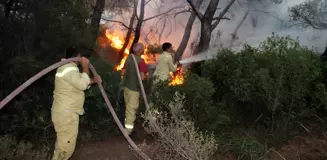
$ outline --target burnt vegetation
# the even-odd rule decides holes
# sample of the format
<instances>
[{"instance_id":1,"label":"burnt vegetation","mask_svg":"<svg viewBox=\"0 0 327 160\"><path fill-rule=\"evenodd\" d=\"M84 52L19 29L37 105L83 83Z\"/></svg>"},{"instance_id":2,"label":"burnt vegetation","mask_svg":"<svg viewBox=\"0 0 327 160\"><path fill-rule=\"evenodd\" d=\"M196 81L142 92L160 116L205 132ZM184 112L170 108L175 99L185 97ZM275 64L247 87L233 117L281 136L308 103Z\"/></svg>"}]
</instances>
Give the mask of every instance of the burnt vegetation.
<instances>
[{"instance_id":1,"label":"burnt vegetation","mask_svg":"<svg viewBox=\"0 0 327 160\"><path fill-rule=\"evenodd\" d=\"M194 159L198 160L217 159L240 159L244 160L265 159L306 159L310 160L327 159L326 143L327 99L327 83L326 50L322 57L314 51L303 46L291 38L272 35L256 47L244 45L242 51L236 52L226 49L216 50L217 55L214 59L202 62L186 71L184 74L185 82L181 85L167 87L169 82L160 83L156 88L151 88L151 78L144 83L150 100L154 107L147 113L142 100L137 122L141 122L146 139L139 147L154 159ZM216 0L189 0L181 6L171 8L155 15L145 16L145 8L152 0L110 0L58 0L54 1L36 0L5 0L0 2L0 99L4 98L17 87L39 71L53 63L59 61L64 55L65 48L70 45L75 45L82 49L82 53L91 55L90 59L103 79L103 84L110 100L117 112L121 112L122 107L115 103L117 99L120 80L120 74L114 70L114 65L104 57L117 56L120 60L131 39L135 44L141 36L147 36L141 31L146 21L167 21L181 14L187 15L189 19L185 24L185 32L177 49L176 61L182 56L189 43L192 28L197 20L201 27L198 41L192 42L192 47L195 54L210 48L211 35L219 24L234 18L230 10L237 1L233 0L224 3ZM50 159L53 151L55 135L51 119L52 92L54 87L54 73L50 73L29 87L0 111L0 159ZM77 149L94 141L98 142L113 137L122 136L108 111L97 87L93 87L86 92L85 110L86 115L81 115ZM325 10L322 6L322 1L312 0L289 9L291 19L294 24L303 27L311 27L321 30L326 29ZM104 28L100 24L101 19L111 23L117 23L126 29L125 43L121 51L114 48L105 49L100 45L109 43L104 37ZM127 23L100 17L105 9L118 14L131 13ZM251 10L247 9L232 35L236 39L238 29L249 16L254 27L256 22ZM268 1L254 0L245 0L248 7L253 3L271 3L281 4L281 0ZM162 52L159 44L148 44L149 53ZM152 116L159 113L154 121ZM141 11L136 10L139 3ZM160 28L158 34L164 34ZM159 35L158 42L163 38Z\"/></svg>"}]
</instances>

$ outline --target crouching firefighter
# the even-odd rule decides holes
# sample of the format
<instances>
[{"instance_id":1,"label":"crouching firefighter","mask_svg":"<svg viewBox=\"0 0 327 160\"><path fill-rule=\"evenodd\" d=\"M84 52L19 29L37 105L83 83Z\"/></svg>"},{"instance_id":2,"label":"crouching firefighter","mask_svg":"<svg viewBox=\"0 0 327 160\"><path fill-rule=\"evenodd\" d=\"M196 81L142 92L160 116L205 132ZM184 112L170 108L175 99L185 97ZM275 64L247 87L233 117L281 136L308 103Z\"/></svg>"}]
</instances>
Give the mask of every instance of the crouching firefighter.
<instances>
[{"instance_id":1,"label":"crouching firefighter","mask_svg":"<svg viewBox=\"0 0 327 160\"><path fill-rule=\"evenodd\" d=\"M62 66L58 68L55 77L55 88L53 94L53 103L51 111L52 120L56 133L56 139L55 148L52 160L65 160L69 159L72 155L75 149L76 141L78 133L79 119L79 115L84 115L84 109L83 107L85 98L84 91L89 88L91 84L98 83L102 83L101 77L97 76L91 80L89 76L89 60L86 58L80 55L76 48L71 47L66 49L66 58L81 57L81 61L82 73L80 73L78 66L78 62L72 62L68 64Z\"/></svg>"},{"instance_id":2,"label":"crouching firefighter","mask_svg":"<svg viewBox=\"0 0 327 160\"><path fill-rule=\"evenodd\" d=\"M141 43L137 43L133 45L133 55L129 55L126 61L122 70L121 75L123 76L122 85L124 88L124 101L126 106L125 117L125 129L130 136L132 132L134 127L134 122L136 118L136 113L139 107L139 105L140 91L141 91L138 79L137 71L135 67L134 61L132 56L134 56L138 64L139 69L142 81L143 80L144 80L146 76L145 75L147 71L147 66L144 60L144 59L141 58L141 54L143 54L144 50L144 45Z\"/></svg>"}]
</instances>

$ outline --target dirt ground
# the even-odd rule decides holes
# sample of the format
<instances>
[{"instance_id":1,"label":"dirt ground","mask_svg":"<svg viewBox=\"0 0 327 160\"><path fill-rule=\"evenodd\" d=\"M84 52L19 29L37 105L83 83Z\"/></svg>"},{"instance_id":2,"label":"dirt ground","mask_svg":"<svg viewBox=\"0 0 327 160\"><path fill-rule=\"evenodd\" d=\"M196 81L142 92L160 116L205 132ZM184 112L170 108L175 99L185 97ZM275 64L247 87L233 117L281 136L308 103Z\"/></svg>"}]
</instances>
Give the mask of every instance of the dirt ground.
<instances>
[{"instance_id":1,"label":"dirt ground","mask_svg":"<svg viewBox=\"0 0 327 160\"><path fill-rule=\"evenodd\" d=\"M127 141L123 135L116 137L103 141L97 141L85 144L78 147L71 158L71 160L137 160L138 158L129 146L128 142ZM145 137L144 131L142 126L141 125L137 123L135 127L136 134L135 134L131 137L132 139L137 145L142 143L144 141Z\"/></svg>"},{"instance_id":2,"label":"dirt ground","mask_svg":"<svg viewBox=\"0 0 327 160\"><path fill-rule=\"evenodd\" d=\"M298 136L289 141L277 149L273 148L269 149L266 154L262 158L262 160L322 160L326 159L327 155L327 133L324 133L323 136L304 136L302 137ZM76 150L70 160L138 160L137 154L132 151L129 147L129 145L123 135L115 137L102 141L98 141L90 142L77 146ZM145 136L143 128L140 126L136 128L136 133L132 138L137 145L139 145L143 143L146 138L146 140L148 145L142 149L145 153L149 153L149 150L154 149L151 146L151 139L149 136ZM228 152L223 155L214 155L211 160L237 160L238 158L232 152ZM25 157L23 158L19 158L24 160L35 159L32 157Z\"/></svg>"},{"instance_id":3,"label":"dirt ground","mask_svg":"<svg viewBox=\"0 0 327 160\"><path fill-rule=\"evenodd\" d=\"M271 148L262 159L265 160L324 160L325 157L327 157L327 142L326 137L299 137L295 137L287 143L281 146L281 148L275 149L276 148ZM91 143L81 146L77 148L71 160L132 160L136 160L138 159L129 147L127 142L123 136L118 137L114 138L104 141ZM237 160L237 157L230 152L222 156L220 155L215 155L213 159L226 160ZM133 138L136 144L140 144L144 141L145 137L143 130L139 128L138 133Z\"/></svg>"},{"instance_id":4,"label":"dirt ground","mask_svg":"<svg viewBox=\"0 0 327 160\"><path fill-rule=\"evenodd\" d=\"M106 141L96 142L82 146L76 149L74 154L71 159L72 160L137 160L137 159L129 148L128 143L123 136L119 137L118 137L107 140Z\"/></svg>"}]
</instances>

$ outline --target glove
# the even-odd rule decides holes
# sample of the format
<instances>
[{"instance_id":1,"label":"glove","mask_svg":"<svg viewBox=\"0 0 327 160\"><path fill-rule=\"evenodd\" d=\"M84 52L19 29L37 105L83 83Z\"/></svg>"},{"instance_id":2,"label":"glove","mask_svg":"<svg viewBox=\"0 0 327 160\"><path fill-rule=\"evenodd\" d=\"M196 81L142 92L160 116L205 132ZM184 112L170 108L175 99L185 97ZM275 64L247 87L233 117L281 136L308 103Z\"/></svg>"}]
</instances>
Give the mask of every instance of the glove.
<instances>
[{"instance_id":1,"label":"glove","mask_svg":"<svg viewBox=\"0 0 327 160\"><path fill-rule=\"evenodd\" d=\"M181 67L183 65L178 61L177 63L177 67Z\"/></svg>"}]
</instances>

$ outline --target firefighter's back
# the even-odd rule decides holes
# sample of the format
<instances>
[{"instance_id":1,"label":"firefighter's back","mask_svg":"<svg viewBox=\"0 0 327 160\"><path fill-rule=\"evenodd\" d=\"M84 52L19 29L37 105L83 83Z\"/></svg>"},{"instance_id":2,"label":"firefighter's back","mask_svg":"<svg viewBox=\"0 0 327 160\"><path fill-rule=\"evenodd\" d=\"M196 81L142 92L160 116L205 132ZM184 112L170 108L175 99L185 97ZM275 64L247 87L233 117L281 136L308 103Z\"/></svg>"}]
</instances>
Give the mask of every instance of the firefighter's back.
<instances>
[{"instance_id":1,"label":"firefighter's back","mask_svg":"<svg viewBox=\"0 0 327 160\"><path fill-rule=\"evenodd\" d=\"M84 101L84 90L80 90L78 89L69 81L70 75L73 72L79 72L77 65L73 63L69 63L58 68L57 71L55 78L55 88L53 94L54 102L53 100L52 110L55 111L75 111L80 114L84 113L83 107Z\"/></svg>"}]
</instances>

